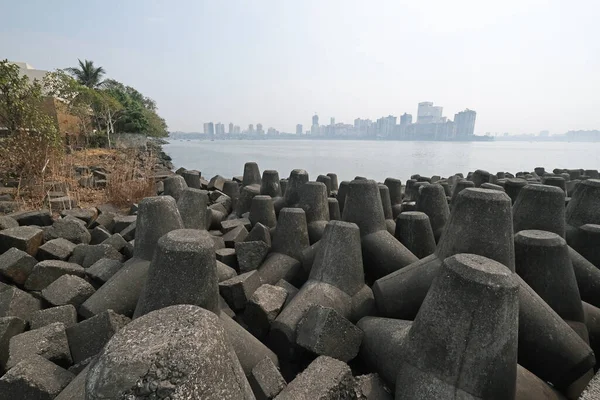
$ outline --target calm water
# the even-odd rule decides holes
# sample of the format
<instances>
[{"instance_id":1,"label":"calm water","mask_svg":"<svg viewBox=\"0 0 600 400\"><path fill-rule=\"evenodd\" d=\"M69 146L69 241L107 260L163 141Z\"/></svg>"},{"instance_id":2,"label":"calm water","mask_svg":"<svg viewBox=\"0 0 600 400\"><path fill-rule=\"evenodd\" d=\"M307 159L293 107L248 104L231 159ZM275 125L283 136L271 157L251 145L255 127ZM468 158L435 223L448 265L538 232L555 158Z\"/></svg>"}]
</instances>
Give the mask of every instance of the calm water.
<instances>
[{"instance_id":1,"label":"calm water","mask_svg":"<svg viewBox=\"0 0 600 400\"><path fill-rule=\"evenodd\" d=\"M476 169L484 169L494 173L498 171L529 171L538 166L543 166L550 171L554 168L571 168L600 169L600 143L535 142L431 142L280 140L248 141L186 141L174 140L163 148L172 158L176 168L198 169L207 178L219 174L229 178L236 175L242 175L244 162L253 161L258 163L260 170L273 169L279 171L280 177L288 177L291 169L300 168L308 171L311 180L315 180L320 173L336 172L340 180L350 180L359 175L381 181L388 177L395 177L404 180L416 173L426 176L437 175L446 176L459 172L467 173Z\"/></svg>"}]
</instances>

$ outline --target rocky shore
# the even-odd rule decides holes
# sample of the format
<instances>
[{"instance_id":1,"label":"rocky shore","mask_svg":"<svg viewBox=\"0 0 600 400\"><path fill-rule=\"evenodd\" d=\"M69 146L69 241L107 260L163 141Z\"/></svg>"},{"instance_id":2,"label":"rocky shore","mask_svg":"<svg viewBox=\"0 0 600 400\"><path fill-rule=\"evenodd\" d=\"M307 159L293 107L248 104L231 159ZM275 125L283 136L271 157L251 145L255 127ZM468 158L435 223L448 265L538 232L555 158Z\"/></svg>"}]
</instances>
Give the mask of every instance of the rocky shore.
<instances>
[{"instance_id":1,"label":"rocky shore","mask_svg":"<svg viewBox=\"0 0 600 400\"><path fill-rule=\"evenodd\" d=\"M204 178L200 172L181 168L173 173L170 158L157 146L150 151L158 156L153 169L156 191L125 211L106 204L88 208L64 207L58 216L47 210L13 212L0 217L0 399L279 399L479 399L588 400L600 398L600 377L595 353L600 350L600 176L597 170L561 169L494 174L481 170L447 177L414 175L405 182L390 177L381 183L362 177L340 182L334 172L311 179L306 171L297 168L282 180L276 170L260 171L256 162L245 163L241 176Z\"/></svg>"}]
</instances>

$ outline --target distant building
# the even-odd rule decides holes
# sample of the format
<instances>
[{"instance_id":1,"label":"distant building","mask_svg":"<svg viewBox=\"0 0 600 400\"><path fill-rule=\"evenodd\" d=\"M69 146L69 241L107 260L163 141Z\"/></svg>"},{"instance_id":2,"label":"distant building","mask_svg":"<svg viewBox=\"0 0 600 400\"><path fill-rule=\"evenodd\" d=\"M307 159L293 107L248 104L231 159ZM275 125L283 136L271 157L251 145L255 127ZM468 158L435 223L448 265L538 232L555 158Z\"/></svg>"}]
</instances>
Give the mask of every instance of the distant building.
<instances>
[{"instance_id":1,"label":"distant building","mask_svg":"<svg viewBox=\"0 0 600 400\"><path fill-rule=\"evenodd\" d=\"M213 123L211 122L207 123L205 123L204 129L204 133L210 136L214 136L215 132L215 128Z\"/></svg>"},{"instance_id":2,"label":"distant building","mask_svg":"<svg viewBox=\"0 0 600 400\"><path fill-rule=\"evenodd\" d=\"M228 128L228 132L229 134L233 134L234 132L234 124L230 122Z\"/></svg>"},{"instance_id":3,"label":"distant building","mask_svg":"<svg viewBox=\"0 0 600 400\"><path fill-rule=\"evenodd\" d=\"M548 130L543 130L541 131L540 131L538 136L543 137L549 137L550 134Z\"/></svg>"},{"instance_id":4,"label":"distant building","mask_svg":"<svg viewBox=\"0 0 600 400\"><path fill-rule=\"evenodd\" d=\"M391 116L379 118L376 123L377 135L383 137L387 137L391 136L394 131L395 124L396 126L397 117L389 115Z\"/></svg>"},{"instance_id":5,"label":"distant building","mask_svg":"<svg viewBox=\"0 0 600 400\"><path fill-rule=\"evenodd\" d=\"M418 104L417 124L426 123L437 123L442 122L442 115L443 107L439 106L434 106L432 102L422 102Z\"/></svg>"},{"instance_id":6,"label":"distant building","mask_svg":"<svg viewBox=\"0 0 600 400\"><path fill-rule=\"evenodd\" d=\"M312 125L314 126L318 126L319 124L319 119L318 115L314 115L312 118Z\"/></svg>"},{"instance_id":7,"label":"distant building","mask_svg":"<svg viewBox=\"0 0 600 400\"><path fill-rule=\"evenodd\" d=\"M235 134L239 134L241 133L241 129L240 126L236 125L235 125L233 129L233 133Z\"/></svg>"},{"instance_id":8,"label":"distant building","mask_svg":"<svg viewBox=\"0 0 600 400\"><path fill-rule=\"evenodd\" d=\"M224 124L220 123L215 124L215 134L218 135L224 135L225 131L225 129Z\"/></svg>"},{"instance_id":9,"label":"distant building","mask_svg":"<svg viewBox=\"0 0 600 400\"><path fill-rule=\"evenodd\" d=\"M263 127L261 123L258 123L256 126L256 133L259 135L264 135Z\"/></svg>"},{"instance_id":10,"label":"distant building","mask_svg":"<svg viewBox=\"0 0 600 400\"><path fill-rule=\"evenodd\" d=\"M412 115L410 114L404 113L404 114L400 116L400 125L408 125L412 123Z\"/></svg>"},{"instance_id":11,"label":"distant building","mask_svg":"<svg viewBox=\"0 0 600 400\"><path fill-rule=\"evenodd\" d=\"M335 117L331 117L330 120L330 125L333 125L331 126L335 125Z\"/></svg>"},{"instance_id":12,"label":"distant building","mask_svg":"<svg viewBox=\"0 0 600 400\"><path fill-rule=\"evenodd\" d=\"M267 131L267 135L270 136L277 136L281 133L279 131L272 127L269 127Z\"/></svg>"},{"instance_id":13,"label":"distant building","mask_svg":"<svg viewBox=\"0 0 600 400\"><path fill-rule=\"evenodd\" d=\"M476 112L472 110L467 109L456 114L455 114L454 118L455 130L457 139L462 139L474 135L474 130L476 118Z\"/></svg>"},{"instance_id":14,"label":"distant building","mask_svg":"<svg viewBox=\"0 0 600 400\"><path fill-rule=\"evenodd\" d=\"M303 131L303 125L301 124L297 124L296 127L296 135L302 135Z\"/></svg>"},{"instance_id":15,"label":"distant building","mask_svg":"<svg viewBox=\"0 0 600 400\"><path fill-rule=\"evenodd\" d=\"M249 124L248 129L248 133L253 134L254 132L254 128L253 124Z\"/></svg>"}]
</instances>

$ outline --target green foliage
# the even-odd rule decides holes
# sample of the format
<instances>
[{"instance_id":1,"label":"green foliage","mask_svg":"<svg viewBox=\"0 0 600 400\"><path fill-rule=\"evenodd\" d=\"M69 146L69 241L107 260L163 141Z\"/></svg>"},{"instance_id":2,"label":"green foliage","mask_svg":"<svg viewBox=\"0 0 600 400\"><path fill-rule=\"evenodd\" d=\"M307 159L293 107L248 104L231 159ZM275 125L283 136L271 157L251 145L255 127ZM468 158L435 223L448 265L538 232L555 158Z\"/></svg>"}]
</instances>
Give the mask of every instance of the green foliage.
<instances>
[{"instance_id":1,"label":"green foliage","mask_svg":"<svg viewBox=\"0 0 600 400\"><path fill-rule=\"evenodd\" d=\"M78 60L79 64L79 68L75 67L67 68L66 71L74 76L80 84L89 88L98 88L103 85L102 78L105 74L105 70L101 67L95 67L93 61L87 60L82 61Z\"/></svg>"},{"instance_id":2,"label":"green foliage","mask_svg":"<svg viewBox=\"0 0 600 400\"><path fill-rule=\"evenodd\" d=\"M49 164L55 157L60 157L62 150L62 141L55 122L44 110L43 105L44 98L41 84L36 80L32 82L25 76L20 76L18 67L5 60L0 62L0 127L4 127L7 132L0 146L0 161L3 173L15 176L26 183L36 183L43 179Z\"/></svg>"}]
</instances>

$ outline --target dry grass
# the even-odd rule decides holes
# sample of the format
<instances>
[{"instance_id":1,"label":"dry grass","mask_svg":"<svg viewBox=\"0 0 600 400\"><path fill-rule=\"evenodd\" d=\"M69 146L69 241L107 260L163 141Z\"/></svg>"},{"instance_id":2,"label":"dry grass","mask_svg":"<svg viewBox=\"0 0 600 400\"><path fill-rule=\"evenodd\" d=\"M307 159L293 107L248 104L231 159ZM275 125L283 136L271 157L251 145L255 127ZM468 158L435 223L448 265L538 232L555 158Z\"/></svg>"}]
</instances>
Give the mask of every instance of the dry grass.
<instances>
[{"instance_id":1,"label":"dry grass","mask_svg":"<svg viewBox=\"0 0 600 400\"><path fill-rule=\"evenodd\" d=\"M91 207L106 203L111 203L119 207L128 208L132 203L139 202L142 198L155 195L155 186L152 169L156 160L154 155L143 154L135 150L105 149L95 148L74 151L50 162L42 181L31 187L23 187L12 192L21 210L30 210L48 207L47 196L49 191L60 191L75 199L80 207L84 208ZM102 168L110 174L107 180L106 188L84 188L79 185L80 176L75 173L78 166L93 166Z\"/></svg>"}]
</instances>

